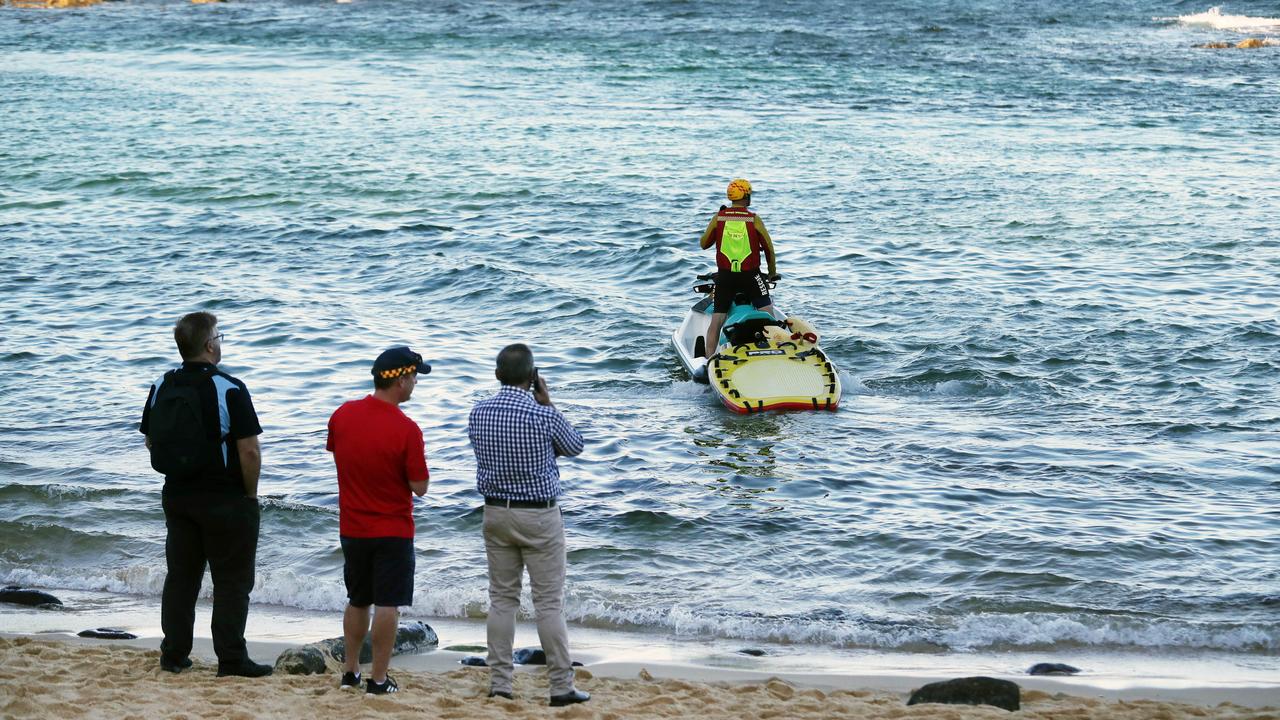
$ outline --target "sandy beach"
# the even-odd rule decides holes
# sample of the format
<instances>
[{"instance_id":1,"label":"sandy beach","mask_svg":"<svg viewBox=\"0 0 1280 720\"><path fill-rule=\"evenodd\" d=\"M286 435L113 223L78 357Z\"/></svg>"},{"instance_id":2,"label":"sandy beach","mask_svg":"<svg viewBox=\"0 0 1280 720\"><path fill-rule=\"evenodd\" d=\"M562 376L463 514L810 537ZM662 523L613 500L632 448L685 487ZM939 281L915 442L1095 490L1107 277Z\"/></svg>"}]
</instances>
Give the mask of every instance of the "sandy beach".
<instances>
[{"instance_id":1,"label":"sandy beach","mask_svg":"<svg viewBox=\"0 0 1280 720\"><path fill-rule=\"evenodd\" d=\"M175 676L158 670L158 651L134 646L75 639L10 635L0 638L0 716L7 718L405 718L427 716L446 718L673 718L999 718L1009 714L998 708L933 705L905 706L905 692L884 687L911 680L876 684L875 678L846 676L815 683L809 678L788 675L750 680L724 680L733 675L710 668L640 667L616 663L579 671L578 686L594 694L590 704L561 709L547 708L542 669L517 673L516 701L486 698L488 677L484 669L460 668L449 653L394 659L393 671L403 691L394 697L370 698L337 690L337 674L305 676L276 675L265 679L219 678L204 646L196 648L194 668ZM1213 693L1188 689L1185 701L1089 697L1031 688L1023 684L1021 717L1038 718L1162 719L1205 718L1265 720L1280 718L1280 707L1213 702ZM1256 705L1275 690L1240 691L1239 702ZM253 654L265 659L279 648L273 644L253 644Z\"/></svg>"}]
</instances>

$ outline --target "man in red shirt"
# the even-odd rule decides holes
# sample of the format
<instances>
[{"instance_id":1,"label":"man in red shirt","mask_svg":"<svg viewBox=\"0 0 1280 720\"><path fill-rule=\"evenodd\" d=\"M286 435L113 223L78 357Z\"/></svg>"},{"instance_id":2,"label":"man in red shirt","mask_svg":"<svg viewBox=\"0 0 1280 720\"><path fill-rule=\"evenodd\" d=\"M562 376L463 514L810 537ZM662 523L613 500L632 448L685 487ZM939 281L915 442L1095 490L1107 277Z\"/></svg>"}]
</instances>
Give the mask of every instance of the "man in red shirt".
<instances>
[{"instance_id":1,"label":"man in red shirt","mask_svg":"<svg viewBox=\"0 0 1280 720\"><path fill-rule=\"evenodd\" d=\"M370 629L370 605L376 606L372 624L373 668L364 688L367 694L397 693L399 687L387 673L398 625L400 606L411 606L415 563L412 494L425 495L429 478L421 429L397 407L411 397L419 374L428 374L431 369L418 354L403 346L384 351L373 364L374 392L360 400L346 402L332 414L328 424L327 449L333 453L338 475L340 536L344 557L344 576L349 602L344 614L345 672L339 687L358 691L360 684L359 652Z\"/></svg>"}]
</instances>

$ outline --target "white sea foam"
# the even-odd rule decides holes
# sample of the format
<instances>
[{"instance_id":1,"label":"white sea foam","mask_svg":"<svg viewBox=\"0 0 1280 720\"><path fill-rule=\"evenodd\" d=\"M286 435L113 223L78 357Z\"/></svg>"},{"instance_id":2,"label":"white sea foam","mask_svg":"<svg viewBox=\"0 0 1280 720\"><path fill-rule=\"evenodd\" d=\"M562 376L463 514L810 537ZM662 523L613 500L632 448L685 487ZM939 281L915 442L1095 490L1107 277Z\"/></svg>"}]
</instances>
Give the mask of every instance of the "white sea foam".
<instances>
[{"instance_id":1,"label":"white sea foam","mask_svg":"<svg viewBox=\"0 0 1280 720\"><path fill-rule=\"evenodd\" d=\"M1070 645L1118 648L1191 648L1272 654L1280 650L1280 623L1211 624L1165 619L1142 619L1131 617L1027 613L1018 615L982 613L957 618L950 624L874 621L847 618L815 618L800 616L748 616L710 612L689 604L659 605L610 602L580 597L571 587L565 602L567 620L598 628L654 628L688 639L711 637L769 642L815 644L838 647L895 650L941 648L964 652ZM51 575L23 568L0 572L0 584L14 584L54 591L66 589L115 593L158 598L163 587L164 567L138 566L95 574L71 573ZM321 579L284 570L259 571L252 597L253 602L324 612L341 612L347 601L341 579ZM482 583L467 587L435 585L433 578L420 577L416 585L414 606L406 611L406 617L484 618L488 593ZM521 617L534 617L527 587L521 602ZM212 583L206 577L200 597L211 598Z\"/></svg>"},{"instance_id":2,"label":"white sea foam","mask_svg":"<svg viewBox=\"0 0 1280 720\"><path fill-rule=\"evenodd\" d=\"M1244 32L1280 32L1280 18L1254 17L1242 15L1223 14L1220 7L1216 6L1204 12L1170 18L1158 18L1158 20L1173 20L1186 26L1211 28L1221 30L1228 30Z\"/></svg>"},{"instance_id":3,"label":"white sea foam","mask_svg":"<svg viewBox=\"0 0 1280 720\"><path fill-rule=\"evenodd\" d=\"M767 617L708 614L686 605L629 608L615 603L575 602L570 597L565 614L572 620L596 627L646 626L663 628L682 638L717 637L771 642L816 644L852 648L901 649L944 648L957 651L1006 650L1067 644L1100 647L1159 648L1188 648L1271 653L1280 650L1280 624L1219 625L1166 619L1152 620L1107 616L1031 614L977 614L958 618L953 626L941 626L903 622L872 622L794 617Z\"/></svg>"}]
</instances>

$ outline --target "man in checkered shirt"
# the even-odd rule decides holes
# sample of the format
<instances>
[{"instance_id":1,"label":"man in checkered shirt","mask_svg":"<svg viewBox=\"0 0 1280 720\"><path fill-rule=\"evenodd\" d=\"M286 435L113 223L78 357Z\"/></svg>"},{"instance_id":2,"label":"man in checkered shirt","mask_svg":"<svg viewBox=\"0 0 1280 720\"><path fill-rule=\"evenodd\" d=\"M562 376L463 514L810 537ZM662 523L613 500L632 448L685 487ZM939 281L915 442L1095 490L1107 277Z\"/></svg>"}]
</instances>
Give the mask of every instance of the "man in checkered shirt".
<instances>
[{"instance_id":1,"label":"man in checkered shirt","mask_svg":"<svg viewBox=\"0 0 1280 720\"><path fill-rule=\"evenodd\" d=\"M556 456L576 456L583 450L583 438L552 404L545 381L538 376L530 349L522 343L504 347L497 357L496 377L503 384L496 395L475 405L469 417L468 434L477 459L477 489L485 500L483 531L488 563L490 604L487 623L488 665L490 669L490 697L513 698L513 642L523 571L528 570L538 632L548 667L551 706L563 706L588 701L590 694L576 690L562 610L567 558L562 515L556 501L562 492Z\"/></svg>"}]
</instances>

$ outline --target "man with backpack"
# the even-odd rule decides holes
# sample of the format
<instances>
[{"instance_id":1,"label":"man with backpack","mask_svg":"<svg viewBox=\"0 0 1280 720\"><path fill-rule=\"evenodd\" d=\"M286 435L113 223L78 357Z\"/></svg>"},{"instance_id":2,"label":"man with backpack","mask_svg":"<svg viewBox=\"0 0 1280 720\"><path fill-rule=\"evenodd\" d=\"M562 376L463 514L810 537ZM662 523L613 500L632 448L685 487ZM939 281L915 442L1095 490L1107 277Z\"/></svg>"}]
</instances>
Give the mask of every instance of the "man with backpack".
<instances>
[{"instance_id":1,"label":"man with backpack","mask_svg":"<svg viewBox=\"0 0 1280 720\"><path fill-rule=\"evenodd\" d=\"M257 494L261 460L258 437L262 431L245 383L217 369L224 335L218 332L216 317L207 311L185 314L174 327L174 338L183 361L181 367L168 372L151 387L140 425L150 452L153 469L165 475L162 500L167 526L166 549L167 572L162 599L161 670L177 673L190 667L196 602L207 564L213 581L212 639L218 662L218 676L261 677L272 673L272 667L249 660L244 636L250 593L253 587L260 516Z\"/></svg>"},{"instance_id":2,"label":"man with backpack","mask_svg":"<svg viewBox=\"0 0 1280 720\"><path fill-rule=\"evenodd\" d=\"M730 181L725 194L733 205L721 207L718 213L711 218L700 240L701 250L716 246L717 271L715 280L713 314L705 337L703 357L710 358L715 355L722 326L737 294L744 293L757 309L769 313L773 310L767 282L778 280L772 239L759 215L750 210L752 187L749 181L740 178ZM760 272L762 262L769 268L767 277Z\"/></svg>"}]
</instances>

